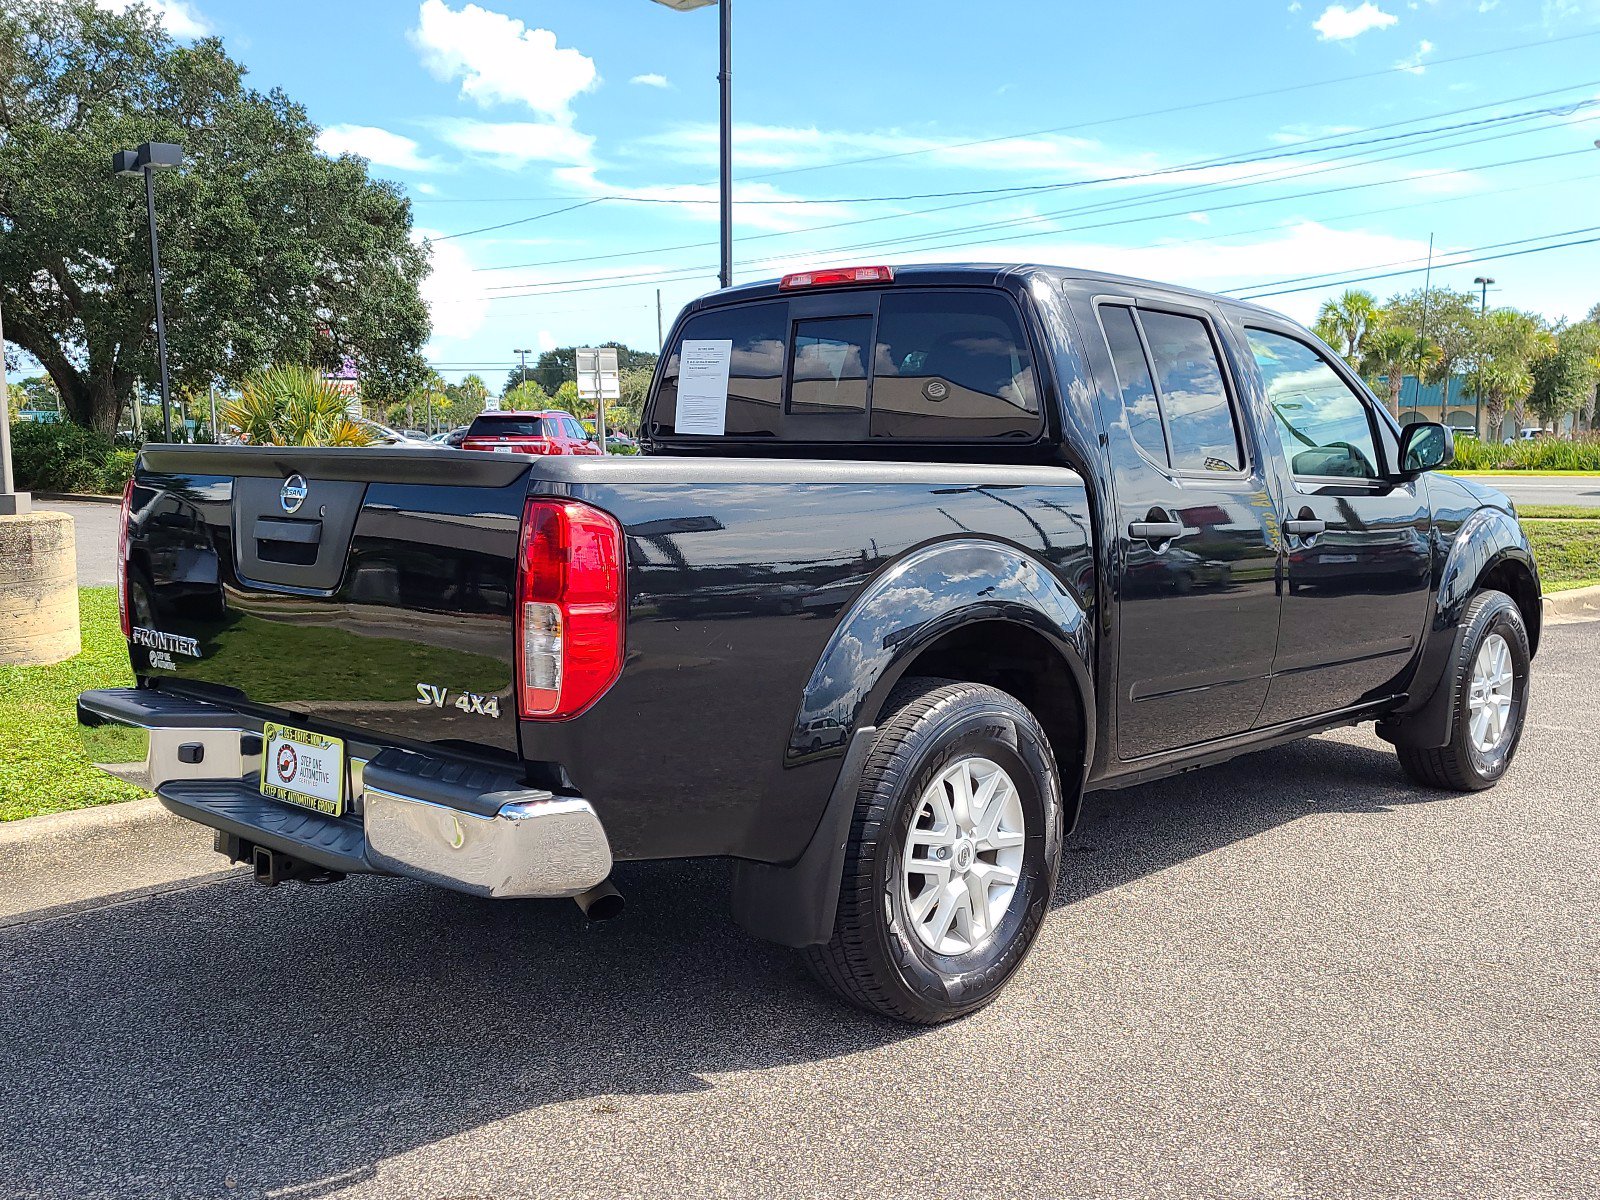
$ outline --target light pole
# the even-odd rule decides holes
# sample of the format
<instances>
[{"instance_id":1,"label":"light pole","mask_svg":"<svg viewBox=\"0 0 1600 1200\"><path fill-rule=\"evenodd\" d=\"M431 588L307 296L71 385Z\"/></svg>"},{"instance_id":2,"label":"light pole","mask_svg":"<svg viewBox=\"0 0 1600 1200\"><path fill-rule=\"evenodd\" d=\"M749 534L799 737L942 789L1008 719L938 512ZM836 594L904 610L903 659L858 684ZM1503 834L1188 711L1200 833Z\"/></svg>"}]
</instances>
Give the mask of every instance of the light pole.
<instances>
[{"instance_id":1,"label":"light pole","mask_svg":"<svg viewBox=\"0 0 1600 1200\"><path fill-rule=\"evenodd\" d=\"M685 12L716 4L719 8L719 75L720 109L719 128L720 257L719 284L723 289L731 286L732 252L732 149L731 124L731 0L654 0L667 7Z\"/></svg>"},{"instance_id":2,"label":"light pole","mask_svg":"<svg viewBox=\"0 0 1600 1200\"><path fill-rule=\"evenodd\" d=\"M1480 319L1486 314L1488 287L1496 282L1494 278L1481 276L1474 279L1474 283L1481 287L1480 311ZM1475 431L1478 437L1482 438L1481 412L1482 401L1481 389L1475 389Z\"/></svg>"},{"instance_id":3,"label":"light pole","mask_svg":"<svg viewBox=\"0 0 1600 1200\"><path fill-rule=\"evenodd\" d=\"M146 142L134 150L116 151L113 156L113 174L120 176L144 175L154 288L155 312L158 346L159 379L162 399L164 440L172 441L169 376L162 293L162 285L153 178L157 169L176 168L183 163L182 147L172 143Z\"/></svg>"}]
</instances>

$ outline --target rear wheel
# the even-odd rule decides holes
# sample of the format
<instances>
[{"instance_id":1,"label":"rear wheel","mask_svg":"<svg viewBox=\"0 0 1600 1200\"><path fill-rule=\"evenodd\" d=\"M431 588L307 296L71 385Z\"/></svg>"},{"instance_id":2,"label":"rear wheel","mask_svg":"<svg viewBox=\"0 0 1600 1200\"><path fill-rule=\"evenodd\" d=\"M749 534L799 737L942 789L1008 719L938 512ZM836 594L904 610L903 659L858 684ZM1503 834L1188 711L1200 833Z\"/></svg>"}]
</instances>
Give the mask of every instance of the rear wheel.
<instances>
[{"instance_id":1,"label":"rear wheel","mask_svg":"<svg viewBox=\"0 0 1600 1200\"><path fill-rule=\"evenodd\" d=\"M897 689L864 770L848 847L833 935L828 944L805 951L811 971L840 997L866 1010L911 1022L930 1025L958 1017L991 1002L1021 963L1047 913L1060 860L1062 808L1056 764L1046 736L1027 707L1006 692L976 684L914 679Z\"/></svg>"},{"instance_id":2,"label":"rear wheel","mask_svg":"<svg viewBox=\"0 0 1600 1200\"><path fill-rule=\"evenodd\" d=\"M1398 747L1401 765L1412 779L1427 786L1460 791L1480 790L1493 786L1508 768L1518 745L1527 707L1530 654L1525 626L1519 609L1509 596L1495 590L1475 594L1462 615L1464 633L1443 685L1451 687L1454 715L1451 741L1441 748Z\"/></svg>"}]
</instances>

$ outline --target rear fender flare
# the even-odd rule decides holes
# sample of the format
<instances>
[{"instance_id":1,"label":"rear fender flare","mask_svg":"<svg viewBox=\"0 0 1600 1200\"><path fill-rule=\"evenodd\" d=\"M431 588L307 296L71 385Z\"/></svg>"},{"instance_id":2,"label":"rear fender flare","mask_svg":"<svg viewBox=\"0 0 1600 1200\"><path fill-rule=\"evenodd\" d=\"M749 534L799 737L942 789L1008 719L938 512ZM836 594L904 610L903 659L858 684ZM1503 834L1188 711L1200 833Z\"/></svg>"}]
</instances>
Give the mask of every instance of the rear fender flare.
<instances>
[{"instance_id":1,"label":"rear fender flare","mask_svg":"<svg viewBox=\"0 0 1600 1200\"><path fill-rule=\"evenodd\" d=\"M1074 678L1084 715L1084 763L1093 761L1096 699L1089 669L1092 632L1086 609L1059 578L1039 559L1007 543L976 539L957 539L931 544L909 554L874 580L840 620L806 686L785 754L789 764L824 750L837 752L863 724L873 724L893 688L921 650L953 630L978 621L1004 621L1034 630L1058 652ZM816 745L818 730L827 732L832 745Z\"/></svg>"}]
</instances>

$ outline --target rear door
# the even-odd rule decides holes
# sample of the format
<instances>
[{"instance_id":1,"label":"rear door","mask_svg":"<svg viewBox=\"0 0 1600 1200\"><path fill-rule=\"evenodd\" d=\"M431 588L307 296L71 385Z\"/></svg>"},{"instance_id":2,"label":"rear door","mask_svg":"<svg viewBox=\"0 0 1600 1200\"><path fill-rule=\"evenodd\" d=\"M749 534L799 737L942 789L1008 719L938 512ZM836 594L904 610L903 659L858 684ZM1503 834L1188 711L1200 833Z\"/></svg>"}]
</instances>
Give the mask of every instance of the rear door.
<instances>
[{"instance_id":1,"label":"rear door","mask_svg":"<svg viewBox=\"0 0 1600 1200\"><path fill-rule=\"evenodd\" d=\"M1254 363L1281 456L1275 454L1283 524L1282 613L1272 680L1261 724L1272 724L1326 712L1395 692L1420 642L1430 594L1431 516L1423 478L1400 482L1391 475L1398 438L1372 397L1330 355L1296 327L1250 316L1240 330Z\"/></svg>"},{"instance_id":2,"label":"rear door","mask_svg":"<svg viewBox=\"0 0 1600 1200\"><path fill-rule=\"evenodd\" d=\"M1118 650L1116 713L1118 754L1127 760L1249 730L1261 712L1277 640L1279 608L1275 587L1276 533L1266 471L1221 351L1216 315L1207 309L1165 299L1100 296L1092 303L1099 328L1086 347L1102 379L1115 382L1100 392L1115 493Z\"/></svg>"}]
</instances>

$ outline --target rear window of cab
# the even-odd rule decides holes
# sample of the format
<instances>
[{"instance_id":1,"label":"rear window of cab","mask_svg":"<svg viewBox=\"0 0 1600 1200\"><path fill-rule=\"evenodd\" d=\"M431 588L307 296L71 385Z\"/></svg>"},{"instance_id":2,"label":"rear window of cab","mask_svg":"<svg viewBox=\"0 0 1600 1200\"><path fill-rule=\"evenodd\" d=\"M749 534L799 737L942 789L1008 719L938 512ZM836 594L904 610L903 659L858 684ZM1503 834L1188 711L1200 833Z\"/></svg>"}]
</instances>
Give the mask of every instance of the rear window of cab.
<instances>
[{"instance_id":1,"label":"rear window of cab","mask_svg":"<svg viewBox=\"0 0 1600 1200\"><path fill-rule=\"evenodd\" d=\"M468 437L497 437L520 436L549 437L557 435L552 422L542 418L513 415L482 414L474 419L468 430Z\"/></svg>"},{"instance_id":2,"label":"rear window of cab","mask_svg":"<svg viewBox=\"0 0 1600 1200\"><path fill-rule=\"evenodd\" d=\"M1017 308L1009 296L999 290L907 289L836 293L826 311L818 311L814 297L796 303L787 298L702 311L685 321L669 351L647 425L651 436L689 444L728 440L773 440L790 442L1036 440L1044 429L1038 379ZM677 404L683 342L726 341L731 344L724 429L720 437L676 430Z\"/></svg>"}]
</instances>

